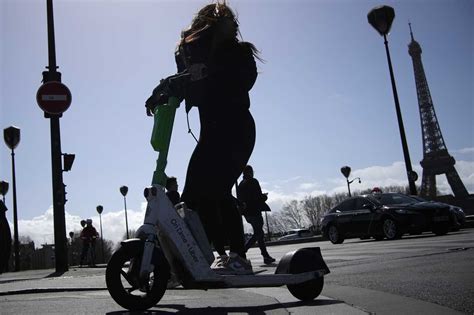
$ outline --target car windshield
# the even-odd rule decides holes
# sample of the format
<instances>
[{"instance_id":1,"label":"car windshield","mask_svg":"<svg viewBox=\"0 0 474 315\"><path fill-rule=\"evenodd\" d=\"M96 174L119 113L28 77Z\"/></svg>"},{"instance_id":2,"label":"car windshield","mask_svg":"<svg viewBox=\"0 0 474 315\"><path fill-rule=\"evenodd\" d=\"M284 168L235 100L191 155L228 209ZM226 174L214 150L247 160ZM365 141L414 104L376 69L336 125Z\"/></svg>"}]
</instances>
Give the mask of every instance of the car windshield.
<instances>
[{"instance_id":1,"label":"car windshield","mask_svg":"<svg viewBox=\"0 0 474 315\"><path fill-rule=\"evenodd\" d=\"M415 199L409 196L408 196L401 194L374 194L372 197L384 205L405 204L409 204L418 202L420 202Z\"/></svg>"}]
</instances>

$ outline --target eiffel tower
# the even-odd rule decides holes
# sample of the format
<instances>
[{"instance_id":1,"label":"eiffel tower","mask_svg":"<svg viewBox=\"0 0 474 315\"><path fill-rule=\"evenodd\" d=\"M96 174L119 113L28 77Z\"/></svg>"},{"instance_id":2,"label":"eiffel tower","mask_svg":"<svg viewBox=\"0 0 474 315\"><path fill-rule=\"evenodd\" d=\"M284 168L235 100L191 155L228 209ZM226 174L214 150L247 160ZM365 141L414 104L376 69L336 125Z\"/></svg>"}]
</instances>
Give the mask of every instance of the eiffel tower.
<instances>
[{"instance_id":1,"label":"eiffel tower","mask_svg":"<svg viewBox=\"0 0 474 315\"><path fill-rule=\"evenodd\" d=\"M421 58L422 49L418 42L414 40L411 24L409 22L411 41L408 46L408 50L409 54L412 58L420 114L423 144L423 159L420 163L423 169L422 182L420 195L432 199L436 197L436 175L445 174L453 192L456 198L463 198L469 195L455 168L455 159L449 154L446 146L438 123L427 80L425 74Z\"/></svg>"}]
</instances>

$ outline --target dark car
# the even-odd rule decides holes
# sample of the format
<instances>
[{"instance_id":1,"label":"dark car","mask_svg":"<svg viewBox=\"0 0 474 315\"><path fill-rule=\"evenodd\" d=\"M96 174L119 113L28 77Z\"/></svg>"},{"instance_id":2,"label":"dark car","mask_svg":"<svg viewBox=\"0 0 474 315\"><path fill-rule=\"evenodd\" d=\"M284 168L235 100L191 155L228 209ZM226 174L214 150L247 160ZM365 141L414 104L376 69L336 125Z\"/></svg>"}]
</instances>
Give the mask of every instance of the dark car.
<instances>
[{"instance_id":1,"label":"dark car","mask_svg":"<svg viewBox=\"0 0 474 315\"><path fill-rule=\"evenodd\" d=\"M313 236L313 233L308 229L292 229L285 235L277 239L280 240L292 240L296 239L305 238Z\"/></svg>"},{"instance_id":2,"label":"dark car","mask_svg":"<svg viewBox=\"0 0 474 315\"><path fill-rule=\"evenodd\" d=\"M458 231L463 227L465 226L466 222L466 216L462 208L460 207L448 204L435 201L428 201L420 197L416 196L412 196L410 197L414 198L419 201L426 202L430 202L443 204L449 206L452 217L453 223L452 230L454 231Z\"/></svg>"},{"instance_id":3,"label":"dark car","mask_svg":"<svg viewBox=\"0 0 474 315\"><path fill-rule=\"evenodd\" d=\"M404 233L419 234L425 231L431 231L437 235L443 235L448 233L453 223L449 205L416 200L409 196L396 193L376 193L374 194L357 196L345 200L330 210L324 217L321 223L323 236L335 244L339 244L349 237L374 237L377 241L386 238L390 240L400 238Z\"/></svg>"}]
</instances>

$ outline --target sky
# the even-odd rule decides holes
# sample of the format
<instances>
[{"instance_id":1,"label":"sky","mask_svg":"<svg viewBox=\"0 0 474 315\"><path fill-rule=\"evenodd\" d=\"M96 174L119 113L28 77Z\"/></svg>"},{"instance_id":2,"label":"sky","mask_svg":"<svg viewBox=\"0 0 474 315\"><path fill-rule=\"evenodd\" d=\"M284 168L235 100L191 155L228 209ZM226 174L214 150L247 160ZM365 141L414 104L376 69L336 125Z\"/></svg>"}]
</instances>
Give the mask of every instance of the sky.
<instances>
[{"instance_id":1,"label":"sky","mask_svg":"<svg viewBox=\"0 0 474 315\"><path fill-rule=\"evenodd\" d=\"M257 125L257 140L250 162L273 210L278 211L286 202L304 197L347 192L346 181L339 169L347 164L353 169L349 179L361 177L361 185L356 180L351 186L352 191L381 186L407 184L402 150L383 39L367 22L367 14L373 7L384 4L392 6L396 15L388 40L411 161L421 183L423 153L420 120L412 63L407 46L410 41L408 22L412 23L415 38L423 48L422 59L440 127L449 152L456 160L456 169L469 192L474 194L474 96L474 2L469 0L405 0L401 1L337 0L236 0L228 2L237 13L243 40L251 42L259 49L264 62L258 63L259 76L251 92L251 110ZM63 174L68 200L66 207L66 231L80 230L80 219L92 218L99 228L99 219L95 206L102 205L103 236L117 242L125 232L124 200L118 189L123 185L128 185L127 209L130 228L136 228L142 223L145 207L143 189L150 184L157 156L149 144L153 121L145 115L144 103L161 79L175 73L174 51L181 32L200 8L210 2L198 0L161 1L157 0L54 0L54 9L57 63L63 82L72 91L72 104L60 120L62 153L75 153L76 158L71 171ZM21 128L21 141L15 151L19 235L29 235L37 244L53 243L50 127L35 99L48 60L46 14L46 0L0 0L0 61L1 65L0 124L2 129L12 125ZM181 190L195 141L187 132L185 111L183 105L177 112L166 173L177 177ZM13 223L11 156L7 145L0 146L0 179L11 183L6 199L8 221ZM199 134L198 112L193 108L189 117L193 133ZM452 193L444 176L437 176L438 188L442 193Z\"/></svg>"}]
</instances>

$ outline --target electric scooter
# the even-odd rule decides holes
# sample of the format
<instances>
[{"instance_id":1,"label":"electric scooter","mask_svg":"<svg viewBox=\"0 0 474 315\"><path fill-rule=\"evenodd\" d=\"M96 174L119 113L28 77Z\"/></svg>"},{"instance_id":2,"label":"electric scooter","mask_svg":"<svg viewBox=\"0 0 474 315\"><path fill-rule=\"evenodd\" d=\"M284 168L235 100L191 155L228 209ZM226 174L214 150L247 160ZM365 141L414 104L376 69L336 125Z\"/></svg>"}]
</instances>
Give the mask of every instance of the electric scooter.
<instances>
[{"instance_id":1,"label":"electric scooter","mask_svg":"<svg viewBox=\"0 0 474 315\"><path fill-rule=\"evenodd\" d=\"M164 295L171 275L186 289L210 289L260 287L276 287L286 285L292 295L301 301L311 301L321 293L324 285L324 276L330 272L321 254L319 247L302 248L286 254L279 262L274 274L226 275L216 273L210 266L214 260L213 253L197 213L187 208L183 202L175 207L167 197L164 190L166 180L165 169L176 109L180 102L179 98L171 96L166 103L154 108L154 124L151 142L154 150L159 152L156 169L153 176L152 186L144 189L144 195L148 203L143 226L138 229L134 238L123 241L120 248L112 255L106 270L106 284L111 297L121 306L129 310L146 310L156 305Z\"/></svg>"}]
</instances>

